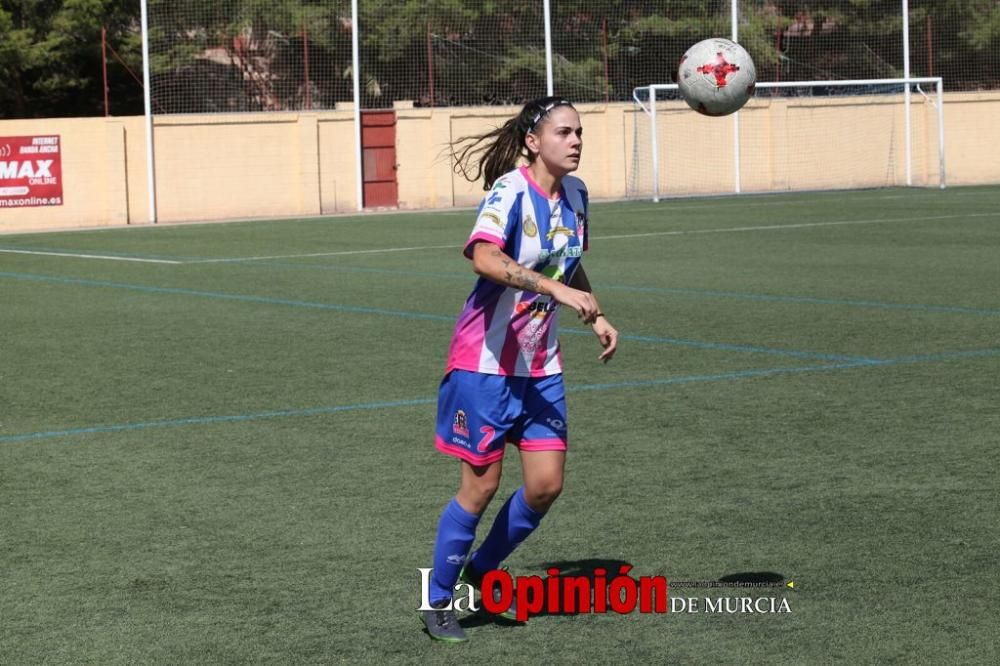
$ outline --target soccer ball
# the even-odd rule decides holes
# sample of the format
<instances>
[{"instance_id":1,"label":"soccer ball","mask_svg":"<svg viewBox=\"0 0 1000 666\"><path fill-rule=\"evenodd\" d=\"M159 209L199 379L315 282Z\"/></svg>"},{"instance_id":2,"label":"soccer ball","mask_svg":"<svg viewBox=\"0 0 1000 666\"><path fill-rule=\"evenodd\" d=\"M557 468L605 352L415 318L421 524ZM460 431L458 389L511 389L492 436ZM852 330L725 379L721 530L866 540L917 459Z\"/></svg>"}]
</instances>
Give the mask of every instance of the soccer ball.
<instances>
[{"instance_id":1,"label":"soccer ball","mask_svg":"<svg viewBox=\"0 0 1000 666\"><path fill-rule=\"evenodd\" d=\"M753 94L756 80L756 70L751 57L743 47L732 41L722 38L711 38L699 42L689 48L680 61L677 79L680 91L689 106L700 113L710 116L724 116L739 110Z\"/></svg>"}]
</instances>

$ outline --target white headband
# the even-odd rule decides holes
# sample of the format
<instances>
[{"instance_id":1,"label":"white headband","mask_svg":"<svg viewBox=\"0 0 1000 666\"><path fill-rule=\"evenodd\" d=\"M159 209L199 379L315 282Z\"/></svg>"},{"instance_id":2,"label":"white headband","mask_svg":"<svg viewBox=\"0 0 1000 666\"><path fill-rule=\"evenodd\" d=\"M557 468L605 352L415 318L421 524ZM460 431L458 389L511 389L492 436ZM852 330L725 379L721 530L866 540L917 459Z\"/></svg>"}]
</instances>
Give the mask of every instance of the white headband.
<instances>
[{"instance_id":1,"label":"white headband","mask_svg":"<svg viewBox=\"0 0 1000 666\"><path fill-rule=\"evenodd\" d=\"M568 100L561 99L550 103L546 106L537 114L533 118L526 132L532 132L540 120L554 108L561 106L573 106Z\"/></svg>"}]
</instances>

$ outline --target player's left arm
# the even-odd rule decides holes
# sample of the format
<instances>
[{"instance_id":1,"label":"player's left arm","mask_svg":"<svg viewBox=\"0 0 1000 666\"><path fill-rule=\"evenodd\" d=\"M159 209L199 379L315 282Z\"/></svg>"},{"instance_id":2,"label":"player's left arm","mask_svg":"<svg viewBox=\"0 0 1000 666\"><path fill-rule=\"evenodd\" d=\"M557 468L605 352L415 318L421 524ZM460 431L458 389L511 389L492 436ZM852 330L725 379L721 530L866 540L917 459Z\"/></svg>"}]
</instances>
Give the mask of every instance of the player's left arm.
<instances>
[{"instance_id":1,"label":"player's left arm","mask_svg":"<svg viewBox=\"0 0 1000 666\"><path fill-rule=\"evenodd\" d=\"M617 349L618 337L618 332L611 324L607 317L602 311L590 284L582 263L577 266L567 286L592 294L597 305L597 313L591 327L604 350L598 359L606 363L613 357Z\"/></svg>"}]
</instances>

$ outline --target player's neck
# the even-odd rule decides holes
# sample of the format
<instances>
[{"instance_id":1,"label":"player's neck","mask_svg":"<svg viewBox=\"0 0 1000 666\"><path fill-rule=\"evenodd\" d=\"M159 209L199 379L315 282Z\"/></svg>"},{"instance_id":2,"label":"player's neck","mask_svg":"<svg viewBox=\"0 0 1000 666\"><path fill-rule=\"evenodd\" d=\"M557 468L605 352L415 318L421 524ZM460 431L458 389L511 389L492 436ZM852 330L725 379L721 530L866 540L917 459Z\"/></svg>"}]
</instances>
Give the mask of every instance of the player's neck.
<instances>
[{"instance_id":1,"label":"player's neck","mask_svg":"<svg viewBox=\"0 0 1000 666\"><path fill-rule=\"evenodd\" d=\"M528 173L539 189L551 199L556 199L560 197L561 183L561 176L557 176L551 173L541 159L537 159L527 167Z\"/></svg>"}]
</instances>

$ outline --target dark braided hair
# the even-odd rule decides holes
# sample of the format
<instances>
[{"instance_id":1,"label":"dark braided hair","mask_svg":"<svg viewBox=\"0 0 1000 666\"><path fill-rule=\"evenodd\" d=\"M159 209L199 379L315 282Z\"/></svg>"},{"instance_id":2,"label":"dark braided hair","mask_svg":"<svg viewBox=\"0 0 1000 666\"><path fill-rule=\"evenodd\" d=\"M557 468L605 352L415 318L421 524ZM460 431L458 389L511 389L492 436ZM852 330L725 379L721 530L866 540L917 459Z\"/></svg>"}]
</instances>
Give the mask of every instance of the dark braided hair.
<instances>
[{"instance_id":1,"label":"dark braided hair","mask_svg":"<svg viewBox=\"0 0 1000 666\"><path fill-rule=\"evenodd\" d=\"M562 97L543 97L527 103L516 116L508 120L504 125L482 135L460 138L452 147L453 171L471 182L484 178L484 190L489 190L495 181L517 165L518 158L523 157L530 163L537 157L527 150L525 139L528 133L532 133L551 110L560 106L574 106Z\"/></svg>"}]
</instances>

